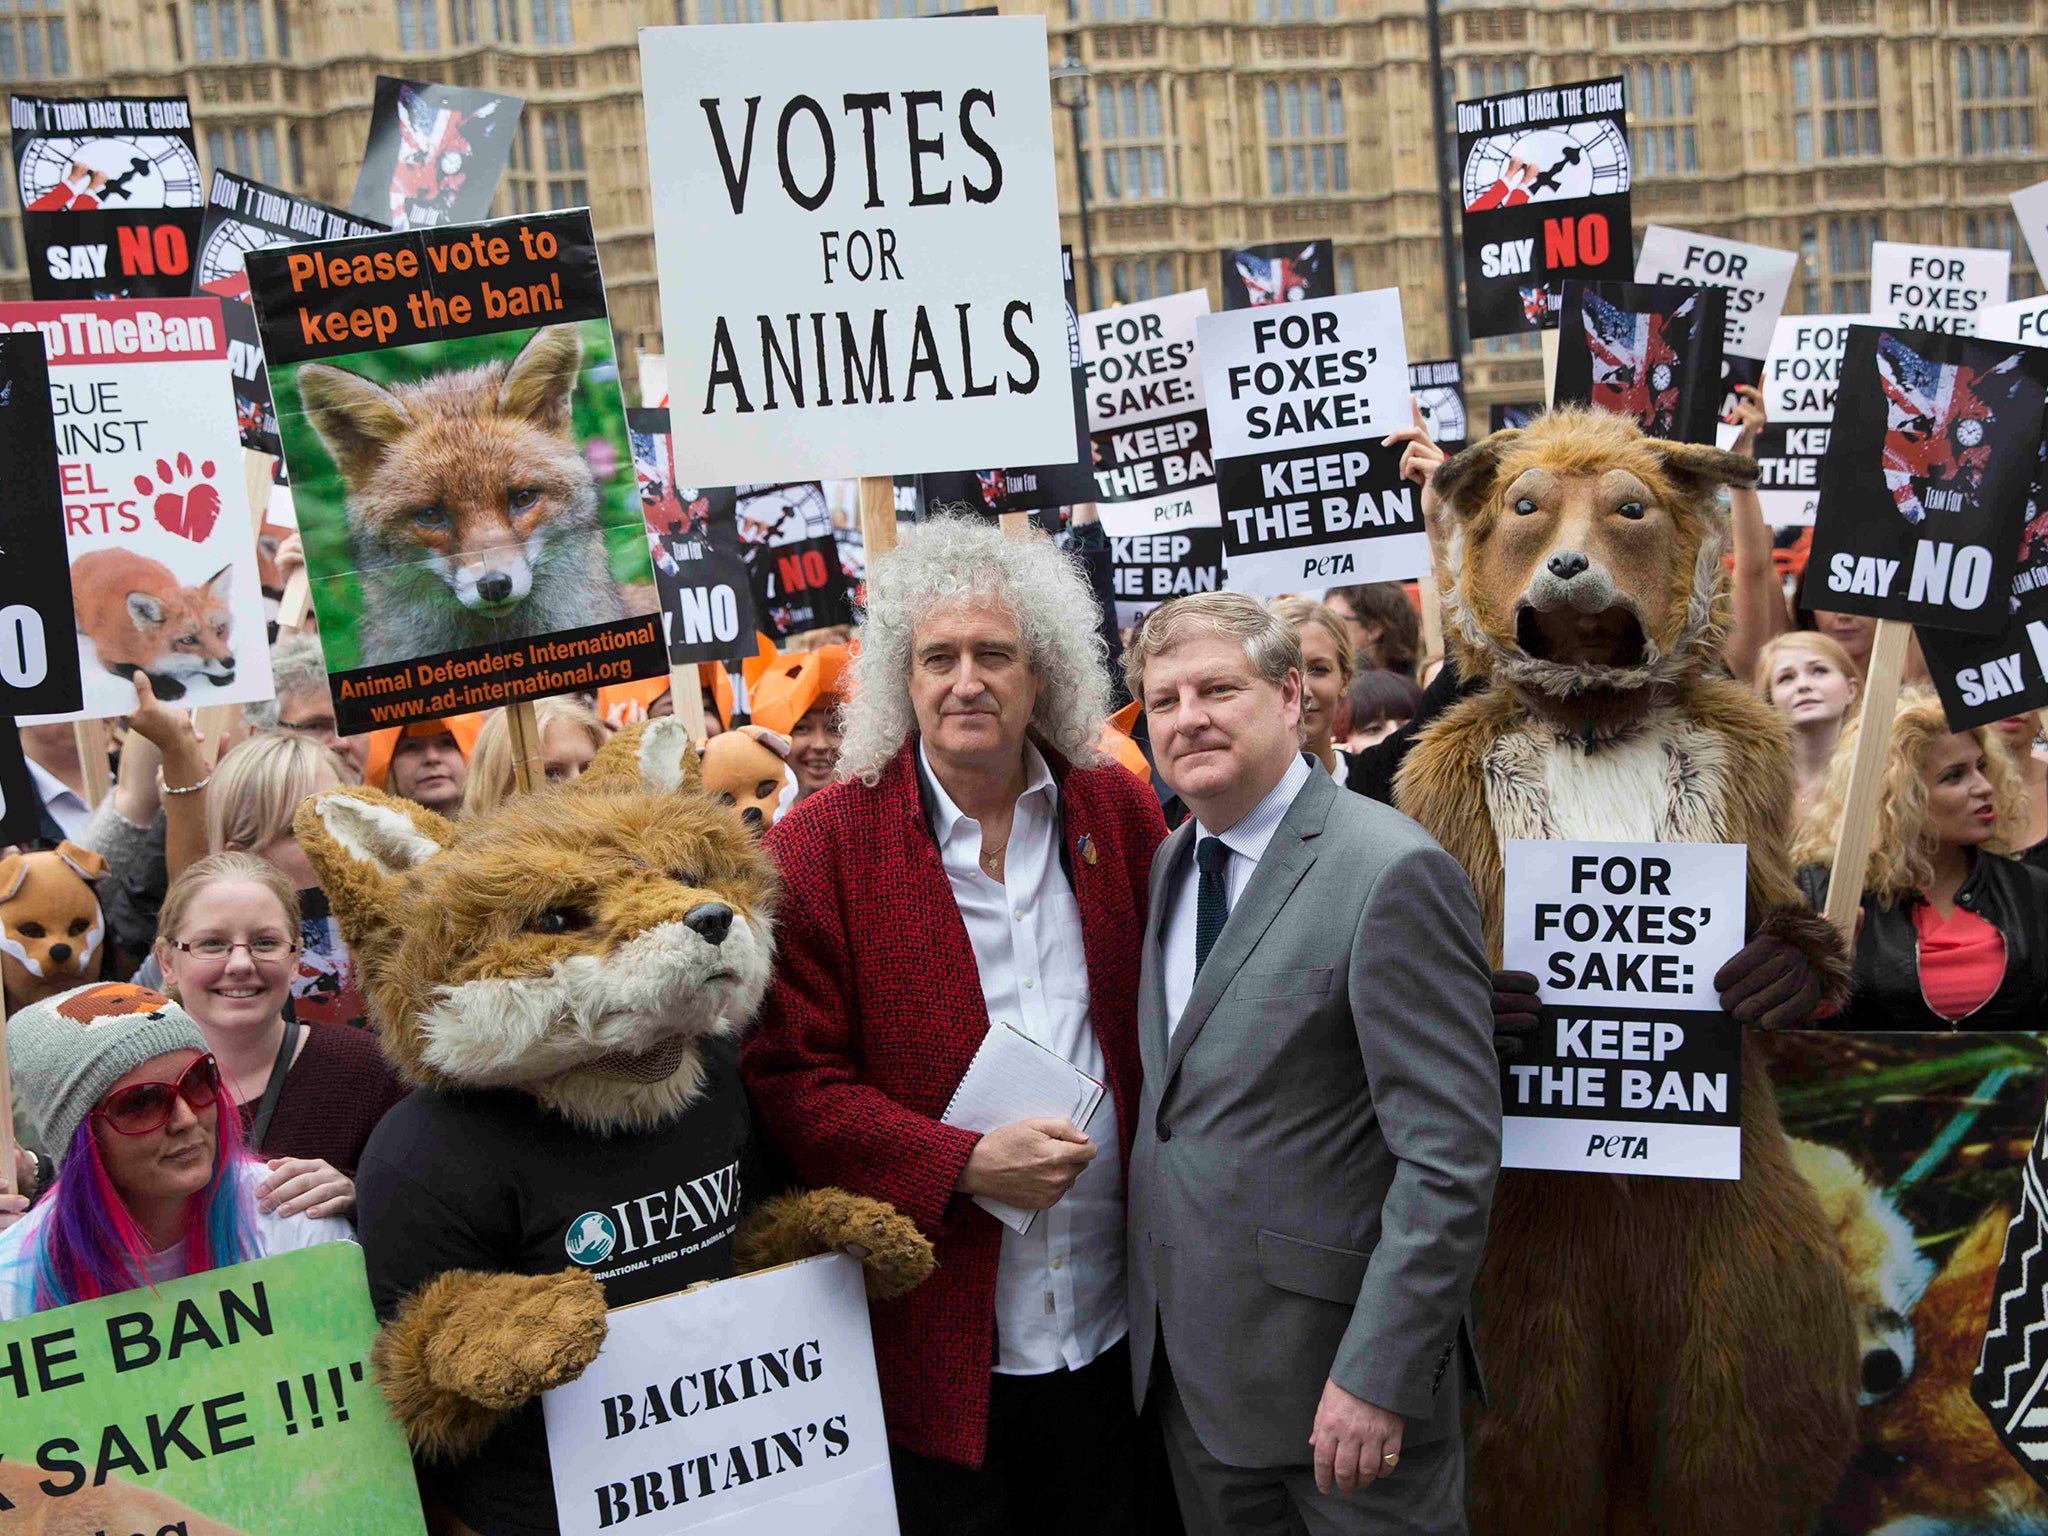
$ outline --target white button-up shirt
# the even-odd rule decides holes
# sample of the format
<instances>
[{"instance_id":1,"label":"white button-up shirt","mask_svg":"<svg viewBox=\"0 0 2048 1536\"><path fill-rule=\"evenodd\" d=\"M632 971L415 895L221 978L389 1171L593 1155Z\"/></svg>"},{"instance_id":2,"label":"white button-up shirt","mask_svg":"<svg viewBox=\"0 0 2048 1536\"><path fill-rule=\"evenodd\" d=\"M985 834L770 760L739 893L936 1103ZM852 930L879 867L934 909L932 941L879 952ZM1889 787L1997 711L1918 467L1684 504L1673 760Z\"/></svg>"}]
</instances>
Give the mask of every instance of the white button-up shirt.
<instances>
[{"instance_id":1,"label":"white button-up shirt","mask_svg":"<svg viewBox=\"0 0 2048 1536\"><path fill-rule=\"evenodd\" d=\"M1230 906L1233 913L1247 883L1296 797L1308 782L1311 771L1308 758L1297 755L1274 787L1230 828L1215 834L1196 819L1195 846L1211 835L1219 837L1230 854L1226 869ZM1169 1040L1178 1026L1190 998L1196 978L1196 941L1200 872L1191 847L1185 868L1180 874L1162 936L1162 962Z\"/></svg>"},{"instance_id":2,"label":"white button-up shirt","mask_svg":"<svg viewBox=\"0 0 2048 1536\"><path fill-rule=\"evenodd\" d=\"M75 841L81 838L92 814L92 807L73 789L32 759L25 759L32 780L46 810L56 823L66 839Z\"/></svg>"},{"instance_id":3,"label":"white button-up shirt","mask_svg":"<svg viewBox=\"0 0 2048 1536\"><path fill-rule=\"evenodd\" d=\"M1006 1022L1106 1086L1107 1066L1092 1024L1079 909L1060 860L1057 787L1041 754L1027 742L1024 749L1027 784L1016 805L1000 883L981 866L981 827L950 799L919 746L919 761L937 813L935 831L945 871L973 948L991 1028ZM1125 1217L1118 1125L1113 1097L1106 1091L1086 1131L1099 1152L1059 1203L1039 1215L1025 1235L1003 1227L996 1290L999 1374L1032 1375L1085 1366L1117 1343L1127 1332L1124 1259Z\"/></svg>"}]
</instances>

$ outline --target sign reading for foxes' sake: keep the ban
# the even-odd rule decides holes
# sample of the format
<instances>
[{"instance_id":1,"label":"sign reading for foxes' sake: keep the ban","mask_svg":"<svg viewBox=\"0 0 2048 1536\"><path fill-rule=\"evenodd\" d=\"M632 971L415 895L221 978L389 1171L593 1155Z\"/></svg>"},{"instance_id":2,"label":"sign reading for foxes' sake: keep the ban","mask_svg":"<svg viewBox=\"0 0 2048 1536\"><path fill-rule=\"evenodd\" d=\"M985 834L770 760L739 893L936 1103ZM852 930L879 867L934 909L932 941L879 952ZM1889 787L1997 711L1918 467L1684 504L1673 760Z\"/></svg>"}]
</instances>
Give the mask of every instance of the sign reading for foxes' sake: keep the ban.
<instances>
[{"instance_id":1,"label":"sign reading for foxes' sake: keep the ban","mask_svg":"<svg viewBox=\"0 0 2048 1536\"><path fill-rule=\"evenodd\" d=\"M655 28L640 32L642 75L663 85L646 96L649 167L677 461L706 483L737 484L1069 462L1076 456L1043 18L1024 16Z\"/></svg>"},{"instance_id":2,"label":"sign reading for foxes' sake: keep the ban","mask_svg":"<svg viewBox=\"0 0 2048 1536\"><path fill-rule=\"evenodd\" d=\"M658 675L669 668L590 215L578 210L248 252L246 258L340 730L354 732Z\"/></svg>"},{"instance_id":3,"label":"sign reading for foxes' sake: keep the ban","mask_svg":"<svg viewBox=\"0 0 2048 1536\"><path fill-rule=\"evenodd\" d=\"M290 1530L296 1536L421 1536L425 1528L405 1442L369 1372L369 1351L376 1329L360 1248L338 1241L0 1323L0 1530L108 1536L169 1532L237 1536Z\"/></svg>"},{"instance_id":4,"label":"sign reading for foxes' sake: keep the ban","mask_svg":"<svg viewBox=\"0 0 2048 1536\"><path fill-rule=\"evenodd\" d=\"M1712 978L1743 943L1747 865L1744 845L1510 840L1505 849L1503 964L1538 977L1542 1026L1529 1053L1503 1064L1503 1166L1561 1171L1632 1173L1732 1180L1740 1177L1740 1029L1720 1009Z\"/></svg>"}]
</instances>

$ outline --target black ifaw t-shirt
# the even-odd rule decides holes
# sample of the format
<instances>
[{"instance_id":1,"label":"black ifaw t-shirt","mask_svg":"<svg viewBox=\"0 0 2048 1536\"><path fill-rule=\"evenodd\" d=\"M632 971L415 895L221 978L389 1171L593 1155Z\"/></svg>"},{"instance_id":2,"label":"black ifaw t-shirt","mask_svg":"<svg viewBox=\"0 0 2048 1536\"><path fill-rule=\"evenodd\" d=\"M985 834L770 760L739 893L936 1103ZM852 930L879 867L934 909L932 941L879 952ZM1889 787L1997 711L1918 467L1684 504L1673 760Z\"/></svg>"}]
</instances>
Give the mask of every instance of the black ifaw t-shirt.
<instances>
[{"instance_id":1,"label":"black ifaw t-shirt","mask_svg":"<svg viewBox=\"0 0 2048 1536\"><path fill-rule=\"evenodd\" d=\"M432 1278L452 1268L540 1275L580 1264L602 1281L611 1306L652 1299L733 1274L732 1236L740 1218L750 1118L732 1041L716 1041L709 1047L707 1091L676 1122L657 1130L599 1137L575 1128L518 1091L415 1092L389 1112L368 1141L357 1176L358 1222L375 1307L383 1319ZM422 1466L426 1493L481 1536L543 1536L558 1530L541 1407L537 1400L514 1412L477 1453L458 1462Z\"/></svg>"}]
</instances>

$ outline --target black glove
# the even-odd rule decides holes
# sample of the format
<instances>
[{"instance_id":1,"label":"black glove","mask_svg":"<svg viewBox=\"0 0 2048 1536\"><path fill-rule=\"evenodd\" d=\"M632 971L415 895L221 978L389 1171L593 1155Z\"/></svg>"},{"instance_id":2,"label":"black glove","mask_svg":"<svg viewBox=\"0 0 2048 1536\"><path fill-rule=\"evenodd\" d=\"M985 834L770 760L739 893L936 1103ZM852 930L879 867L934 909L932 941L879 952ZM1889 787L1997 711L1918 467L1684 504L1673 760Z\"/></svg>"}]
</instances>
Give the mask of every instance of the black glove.
<instances>
[{"instance_id":1,"label":"black glove","mask_svg":"<svg viewBox=\"0 0 2048 1536\"><path fill-rule=\"evenodd\" d=\"M1540 1025L1538 998L1538 977L1526 971L1494 971L1492 978L1492 1006L1494 1041L1497 1054L1503 1061L1523 1054Z\"/></svg>"},{"instance_id":2,"label":"black glove","mask_svg":"<svg viewBox=\"0 0 2048 1536\"><path fill-rule=\"evenodd\" d=\"M1822 981L1805 953L1781 938L1761 936L1753 940L1722 966L1713 980L1722 1008L1741 1022L1771 1031L1799 1024L1812 1015L1821 997Z\"/></svg>"}]
</instances>

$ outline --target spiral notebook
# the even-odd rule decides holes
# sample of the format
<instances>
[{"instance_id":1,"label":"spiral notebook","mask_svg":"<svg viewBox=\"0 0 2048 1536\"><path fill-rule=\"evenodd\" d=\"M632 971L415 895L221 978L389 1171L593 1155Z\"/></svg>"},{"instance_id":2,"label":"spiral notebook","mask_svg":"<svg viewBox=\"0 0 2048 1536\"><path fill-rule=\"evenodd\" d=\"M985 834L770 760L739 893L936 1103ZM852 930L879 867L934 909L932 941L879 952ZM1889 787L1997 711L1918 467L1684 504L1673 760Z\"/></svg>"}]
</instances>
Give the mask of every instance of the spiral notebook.
<instances>
[{"instance_id":1,"label":"spiral notebook","mask_svg":"<svg viewBox=\"0 0 2048 1536\"><path fill-rule=\"evenodd\" d=\"M1103 1083L1085 1074L1062 1057L1005 1022L991 1026L941 1118L943 1124L982 1134L1023 1119L1064 1118L1084 1133L1106 1090ZM977 1194L973 1202L1020 1235L1028 1231L1037 1213Z\"/></svg>"}]
</instances>

